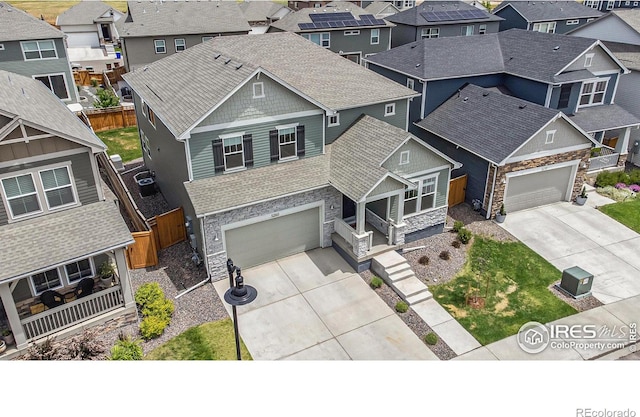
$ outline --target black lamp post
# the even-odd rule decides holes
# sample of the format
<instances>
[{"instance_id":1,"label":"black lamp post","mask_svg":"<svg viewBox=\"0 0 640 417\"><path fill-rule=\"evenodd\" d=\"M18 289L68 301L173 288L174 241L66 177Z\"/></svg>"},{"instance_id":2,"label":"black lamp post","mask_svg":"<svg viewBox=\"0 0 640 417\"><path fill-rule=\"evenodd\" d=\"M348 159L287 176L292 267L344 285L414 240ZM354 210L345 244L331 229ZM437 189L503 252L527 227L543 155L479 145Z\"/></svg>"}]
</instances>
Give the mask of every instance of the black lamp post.
<instances>
[{"instance_id":1,"label":"black lamp post","mask_svg":"<svg viewBox=\"0 0 640 417\"><path fill-rule=\"evenodd\" d=\"M236 306L246 305L256 299L257 295L257 290L253 287L248 285L244 285L240 268L235 267L237 274L235 280L235 286L232 285L224 294L224 300L232 306L234 329L237 356L237 360L241 360L240 341L238 327L238 322ZM232 280L232 272L230 272L230 277Z\"/></svg>"},{"instance_id":2,"label":"black lamp post","mask_svg":"<svg viewBox=\"0 0 640 417\"><path fill-rule=\"evenodd\" d=\"M232 259L228 258L226 262L229 278L230 288L234 286L233 272L237 269L236 268L233 263Z\"/></svg>"}]
</instances>

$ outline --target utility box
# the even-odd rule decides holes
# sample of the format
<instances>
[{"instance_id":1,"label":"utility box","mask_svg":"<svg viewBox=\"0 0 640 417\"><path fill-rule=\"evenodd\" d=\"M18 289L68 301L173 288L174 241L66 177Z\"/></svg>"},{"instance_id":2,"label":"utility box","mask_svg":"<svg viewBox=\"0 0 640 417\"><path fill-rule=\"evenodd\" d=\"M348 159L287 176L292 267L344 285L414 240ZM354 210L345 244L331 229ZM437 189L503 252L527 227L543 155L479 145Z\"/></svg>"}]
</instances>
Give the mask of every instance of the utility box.
<instances>
[{"instance_id":1,"label":"utility box","mask_svg":"<svg viewBox=\"0 0 640 417\"><path fill-rule=\"evenodd\" d=\"M579 267L576 266L563 270L560 288L566 292L574 298L581 298L590 295L593 281L593 275Z\"/></svg>"},{"instance_id":2,"label":"utility box","mask_svg":"<svg viewBox=\"0 0 640 417\"><path fill-rule=\"evenodd\" d=\"M123 172L125 169L122 160L121 156L117 154L114 154L110 156L110 158L113 164L117 171L118 172Z\"/></svg>"}]
</instances>

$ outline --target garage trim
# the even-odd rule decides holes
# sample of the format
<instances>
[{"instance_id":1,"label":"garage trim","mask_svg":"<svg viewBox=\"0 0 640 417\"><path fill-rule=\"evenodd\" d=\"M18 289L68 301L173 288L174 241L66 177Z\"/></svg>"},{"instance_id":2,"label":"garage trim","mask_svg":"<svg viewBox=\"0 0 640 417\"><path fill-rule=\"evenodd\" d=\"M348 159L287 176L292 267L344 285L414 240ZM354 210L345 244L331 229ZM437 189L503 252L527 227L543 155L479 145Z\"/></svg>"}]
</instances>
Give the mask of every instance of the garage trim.
<instances>
[{"instance_id":1,"label":"garage trim","mask_svg":"<svg viewBox=\"0 0 640 417\"><path fill-rule=\"evenodd\" d=\"M522 176L539 172L562 168L569 166L573 166L571 177L568 188L565 194L565 201L570 200L573 187L577 173L578 166L580 162L579 160L573 160L571 161L563 162L551 165L547 165L543 166L520 171L506 173L506 177L507 179L504 192L504 196L507 196L508 194L509 179L512 178Z\"/></svg>"}]
</instances>

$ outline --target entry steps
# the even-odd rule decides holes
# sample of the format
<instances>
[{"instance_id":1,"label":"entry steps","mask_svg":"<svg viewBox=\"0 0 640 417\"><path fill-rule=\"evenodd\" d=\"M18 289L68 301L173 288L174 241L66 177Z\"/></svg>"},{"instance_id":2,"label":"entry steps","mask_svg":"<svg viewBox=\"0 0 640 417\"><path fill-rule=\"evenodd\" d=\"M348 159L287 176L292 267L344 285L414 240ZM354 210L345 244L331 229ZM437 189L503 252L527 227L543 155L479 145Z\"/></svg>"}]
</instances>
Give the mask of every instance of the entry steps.
<instances>
[{"instance_id":1,"label":"entry steps","mask_svg":"<svg viewBox=\"0 0 640 417\"><path fill-rule=\"evenodd\" d=\"M409 264L406 259L395 251L389 251L376 256L372 260L371 269L391 287L407 304L412 305L432 298L432 295L425 284L416 277Z\"/></svg>"}]
</instances>

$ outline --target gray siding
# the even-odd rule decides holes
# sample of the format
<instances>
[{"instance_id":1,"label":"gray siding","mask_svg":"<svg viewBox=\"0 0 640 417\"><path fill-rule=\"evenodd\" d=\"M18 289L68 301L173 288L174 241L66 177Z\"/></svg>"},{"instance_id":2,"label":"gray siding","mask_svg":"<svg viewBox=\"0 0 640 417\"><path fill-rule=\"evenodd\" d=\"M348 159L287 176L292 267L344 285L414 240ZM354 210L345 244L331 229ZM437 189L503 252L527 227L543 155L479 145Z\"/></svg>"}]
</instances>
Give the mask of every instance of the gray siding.
<instances>
[{"instance_id":1,"label":"gray siding","mask_svg":"<svg viewBox=\"0 0 640 417\"><path fill-rule=\"evenodd\" d=\"M492 74L473 77L467 77L451 79L432 81L427 81L426 97L422 97L425 101L425 117L438 107L453 95L467 83L477 85L481 87L494 87L504 83L505 76L501 74Z\"/></svg>"},{"instance_id":2,"label":"gray siding","mask_svg":"<svg viewBox=\"0 0 640 417\"><path fill-rule=\"evenodd\" d=\"M396 24L396 27L392 29L392 34L391 32L392 40L392 48L416 41L416 27L402 24Z\"/></svg>"},{"instance_id":3,"label":"gray siding","mask_svg":"<svg viewBox=\"0 0 640 417\"><path fill-rule=\"evenodd\" d=\"M591 142L576 130L573 126L563 119L559 119L545 127L542 131L535 135L516 152L515 151L514 156L527 156L531 159L538 157L535 154L539 152L547 152L553 150L580 145L587 145ZM545 144L546 138L546 132L551 130L556 130L554 137L553 143L549 144Z\"/></svg>"},{"instance_id":4,"label":"gray siding","mask_svg":"<svg viewBox=\"0 0 640 417\"><path fill-rule=\"evenodd\" d=\"M253 146L254 168L270 165L270 153L269 132L279 125L298 123L305 126L305 156L314 156L322 153L323 125L323 115L312 116L250 125L240 127L193 134L189 142L194 180L214 176L214 166L212 141L221 135L241 132L252 135Z\"/></svg>"},{"instance_id":5,"label":"gray siding","mask_svg":"<svg viewBox=\"0 0 640 417\"><path fill-rule=\"evenodd\" d=\"M388 158L382 166L395 174L405 177L409 177L416 173L443 166L449 166L450 162L413 140L410 140L399 148L396 152ZM403 151L409 151L409 164L400 165L400 156Z\"/></svg>"},{"instance_id":6,"label":"gray siding","mask_svg":"<svg viewBox=\"0 0 640 417\"><path fill-rule=\"evenodd\" d=\"M346 109L339 112L340 125L326 128L326 144L331 143L353 124L361 115L366 114L393 125L402 129L406 129L407 103L407 99L399 100L351 109ZM389 103L396 103L395 115L384 117L385 105Z\"/></svg>"},{"instance_id":7,"label":"gray siding","mask_svg":"<svg viewBox=\"0 0 640 417\"><path fill-rule=\"evenodd\" d=\"M53 137L40 140L32 140L28 142L18 142L2 145L2 153L0 153L0 162L4 162L16 160L24 158L64 151L73 149L82 148L83 146L77 143L58 137ZM14 138L22 138L22 134L19 127L15 131L10 133L6 139L10 139L14 132L19 134ZM26 132L29 134L29 127ZM34 133L35 136L40 133Z\"/></svg>"},{"instance_id":8,"label":"gray siding","mask_svg":"<svg viewBox=\"0 0 640 417\"><path fill-rule=\"evenodd\" d=\"M615 103L618 104L637 116L640 117L640 72L634 70L629 74L621 75L615 99Z\"/></svg>"},{"instance_id":9,"label":"gray siding","mask_svg":"<svg viewBox=\"0 0 640 417\"><path fill-rule=\"evenodd\" d=\"M379 44L371 44L371 28L360 27L362 28L352 30L361 30L359 35L344 36L344 30L336 31L330 31L330 45L329 49L334 52L348 54L346 53L360 52L363 59L368 54L373 54L388 50L390 44L391 28L380 28Z\"/></svg>"},{"instance_id":10,"label":"gray siding","mask_svg":"<svg viewBox=\"0 0 640 417\"><path fill-rule=\"evenodd\" d=\"M556 22L556 28L555 33L560 34L564 34L572 30L574 30L587 23L588 18L582 18L578 19L574 19L562 20ZM570 20L576 21L574 20L578 20L578 23L576 24L571 25L567 25L567 21L572 21Z\"/></svg>"},{"instance_id":11,"label":"gray siding","mask_svg":"<svg viewBox=\"0 0 640 417\"><path fill-rule=\"evenodd\" d=\"M372 197L394 191L399 191L405 188L404 184L395 179L393 179L388 177L379 184L369 193L368 197Z\"/></svg>"},{"instance_id":12,"label":"gray siding","mask_svg":"<svg viewBox=\"0 0 640 417\"><path fill-rule=\"evenodd\" d=\"M516 97L544 106L545 104L547 89L547 84L518 77L509 75L506 75L504 79L504 84L511 92Z\"/></svg>"},{"instance_id":13,"label":"gray siding","mask_svg":"<svg viewBox=\"0 0 640 417\"><path fill-rule=\"evenodd\" d=\"M590 53L594 53L594 55L591 66L587 68L590 72L609 71L618 71L620 70L617 64L606 54L602 48L598 46L592 50L588 50L584 53L562 73L567 72L585 69L585 56Z\"/></svg>"},{"instance_id":14,"label":"gray siding","mask_svg":"<svg viewBox=\"0 0 640 417\"><path fill-rule=\"evenodd\" d=\"M553 87L551 96L549 104L549 108L557 109L562 111L566 114L570 115L574 114L578 101L581 89L582 83L576 83L570 84L571 86L570 98L566 107L560 107L560 95L562 87Z\"/></svg>"},{"instance_id":15,"label":"gray siding","mask_svg":"<svg viewBox=\"0 0 640 417\"><path fill-rule=\"evenodd\" d=\"M414 26L399 24L392 30L392 48L416 41L421 39L422 28L433 27L439 28L439 37L443 37L462 36L462 26L474 26L474 35L479 34L480 25L486 25L486 33L497 33L500 27L498 22L468 22L470 23L459 24L441 25L437 26L433 25L425 26Z\"/></svg>"},{"instance_id":16,"label":"gray siding","mask_svg":"<svg viewBox=\"0 0 640 417\"><path fill-rule=\"evenodd\" d=\"M414 79L414 86L413 90L421 94L423 86L422 82L389 69L384 68L371 63L368 64L368 68L377 73L402 85L406 86L408 78ZM411 99L409 109L409 118L410 124L421 120L421 109L422 97L416 97Z\"/></svg>"},{"instance_id":17,"label":"gray siding","mask_svg":"<svg viewBox=\"0 0 640 417\"><path fill-rule=\"evenodd\" d=\"M634 30L614 15L610 15L599 19L599 20L577 30L570 35L589 38L598 39L605 41L625 43L640 45L640 33Z\"/></svg>"},{"instance_id":18,"label":"gray siding","mask_svg":"<svg viewBox=\"0 0 640 417\"><path fill-rule=\"evenodd\" d=\"M499 22L499 30L502 31L508 30L513 28L526 29L528 28L528 23L516 10L509 6L507 6L493 14L506 20Z\"/></svg>"}]
</instances>

